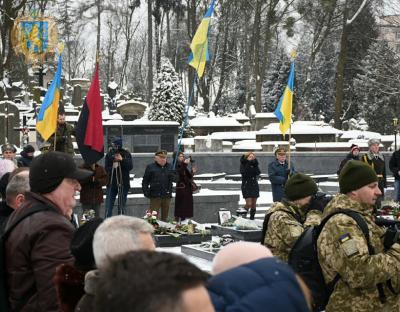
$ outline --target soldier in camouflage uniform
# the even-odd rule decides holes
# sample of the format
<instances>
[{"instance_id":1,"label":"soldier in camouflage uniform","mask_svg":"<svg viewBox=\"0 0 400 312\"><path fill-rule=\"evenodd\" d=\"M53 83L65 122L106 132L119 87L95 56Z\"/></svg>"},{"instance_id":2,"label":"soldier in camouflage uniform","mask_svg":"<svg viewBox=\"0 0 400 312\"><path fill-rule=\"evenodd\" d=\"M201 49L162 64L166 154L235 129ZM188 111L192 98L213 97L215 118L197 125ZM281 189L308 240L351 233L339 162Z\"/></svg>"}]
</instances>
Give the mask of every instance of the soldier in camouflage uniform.
<instances>
[{"instance_id":1,"label":"soldier in camouflage uniform","mask_svg":"<svg viewBox=\"0 0 400 312\"><path fill-rule=\"evenodd\" d=\"M65 121L65 113L61 110L58 115L57 124L56 137L54 138L54 133L48 140L50 143L49 152L54 150L66 153L67 153L73 156L74 152L72 140L72 136L75 136L75 128L71 125ZM54 140L56 141L56 148L54 149Z\"/></svg>"},{"instance_id":2,"label":"soldier in camouflage uniform","mask_svg":"<svg viewBox=\"0 0 400 312\"><path fill-rule=\"evenodd\" d=\"M399 299L400 253L400 245L395 243L385 251L383 243L385 230L374 223L373 207L381 192L378 186L378 178L374 170L363 162L351 160L343 168L339 177L340 193L335 196L324 210L323 218L340 209L349 209L359 213L368 225L370 241L375 254L370 255L364 234L353 218L344 214L338 214L330 218L322 230L317 242L319 260L326 283L331 282L338 273L340 277L326 307L326 312L339 311L359 312L368 311L400 311ZM381 302L377 287L379 283L383 284L385 303ZM394 294L387 285L389 279L393 287Z\"/></svg>"},{"instance_id":3,"label":"soldier in camouflage uniform","mask_svg":"<svg viewBox=\"0 0 400 312\"><path fill-rule=\"evenodd\" d=\"M297 240L303 232L306 227L319 224L321 219L321 211L310 209L309 204L313 195L318 191L317 185L310 177L300 173L296 173L288 180L285 186L285 198L280 202L276 202L266 214L270 215L264 239L264 244L272 251L273 255L288 263L289 253Z\"/></svg>"}]
</instances>

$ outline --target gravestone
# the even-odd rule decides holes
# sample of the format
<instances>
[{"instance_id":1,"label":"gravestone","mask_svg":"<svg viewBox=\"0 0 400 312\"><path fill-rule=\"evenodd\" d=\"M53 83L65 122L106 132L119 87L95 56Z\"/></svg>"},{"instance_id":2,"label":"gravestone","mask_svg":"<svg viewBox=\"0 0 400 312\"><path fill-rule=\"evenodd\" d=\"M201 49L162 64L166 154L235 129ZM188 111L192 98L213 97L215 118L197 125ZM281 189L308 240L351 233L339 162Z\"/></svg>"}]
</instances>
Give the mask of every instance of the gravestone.
<instances>
[{"instance_id":1,"label":"gravestone","mask_svg":"<svg viewBox=\"0 0 400 312\"><path fill-rule=\"evenodd\" d=\"M77 107L82 105L82 89L80 85L74 85L73 90L73 92L72 103L74 107Z\"/></svg>"},{"instance_id":2,"label":"gravestone","mask_svg":"<svg viewBox=\"0 0 400 312\"><path fill-rule=\"evenodd\" d=\"M1 101L0 104L0 142L2 145L5 141L5 135L8 142L15 145L20 146L20 120L19 111L16 105L11 101Z\"/></svg>"}]
</instances>

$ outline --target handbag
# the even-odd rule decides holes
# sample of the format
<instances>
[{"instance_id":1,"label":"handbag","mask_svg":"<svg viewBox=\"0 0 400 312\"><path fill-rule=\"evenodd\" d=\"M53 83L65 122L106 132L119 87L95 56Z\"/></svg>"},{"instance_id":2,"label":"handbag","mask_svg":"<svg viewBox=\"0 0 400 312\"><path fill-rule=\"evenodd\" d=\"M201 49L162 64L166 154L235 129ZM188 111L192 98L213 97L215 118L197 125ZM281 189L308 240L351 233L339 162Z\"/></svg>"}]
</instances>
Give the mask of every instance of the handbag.
<instances>
[{"instance_id":1,"label":"handbag","mask_svg":"<svg viewBox=\"0 0 400 312\"><path fill-rule=\"evenodd\" d=\"M200 192L201 187L197 185L194 181L191 181L191 185L192 193L195 194Z\"/></svg>"}]
</instances>

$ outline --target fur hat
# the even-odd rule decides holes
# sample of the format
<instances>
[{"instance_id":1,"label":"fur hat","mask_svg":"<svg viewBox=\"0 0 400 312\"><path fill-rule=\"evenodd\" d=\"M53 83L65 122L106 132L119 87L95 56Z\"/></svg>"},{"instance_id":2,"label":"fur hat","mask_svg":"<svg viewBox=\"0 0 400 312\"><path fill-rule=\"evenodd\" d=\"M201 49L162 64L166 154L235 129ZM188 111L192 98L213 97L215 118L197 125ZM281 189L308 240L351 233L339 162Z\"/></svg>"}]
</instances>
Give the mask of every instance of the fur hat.
<instances>
[{"instance_id":1,"label":"fur hat","mask_svg":"<svg viewBox=\"0 0 400 312\"><path fill-rule=\"evenodd\" d=\"M346 194L352 191L360 188L371 183L378 181L377 175L372 167L365 163L361 161L355 160L349 160L342 169L339 175L339 185L341 193Z\"/></svg>"},{"instance_id":2,"label":"fur hat","mask_svg":"<svg viewBox=\"0 0 400 312\"><path fill-rule=\"evenodd\" d=\"M300 173L296 173L287 180L285 187L285 192L286 198L292 201L299 199L304 198L308 196L313 195L318 192L318 187L313 179L307 175Z\"/></svg>"},{"instance_id":3,"label":"fur hat","mask_svg":"<svg viewBox=\"0 0 400 312\"><path fill-rule=\"evenodd\" d=\"M379 145L381 143L379 139L373 138L372 138L368 140L368 146L370 146L374 144L378 144Z\"/></svg>"}]
</instances>

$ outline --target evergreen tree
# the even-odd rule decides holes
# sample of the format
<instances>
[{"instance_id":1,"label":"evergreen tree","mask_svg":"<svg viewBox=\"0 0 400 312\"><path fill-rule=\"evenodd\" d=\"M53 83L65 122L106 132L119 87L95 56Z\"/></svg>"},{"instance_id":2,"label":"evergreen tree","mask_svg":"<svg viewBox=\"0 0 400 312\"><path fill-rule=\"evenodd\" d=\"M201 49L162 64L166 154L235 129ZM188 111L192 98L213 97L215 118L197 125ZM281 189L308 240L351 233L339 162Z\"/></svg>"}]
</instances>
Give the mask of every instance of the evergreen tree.
<instances>
[{"instance_id":1,"label":"evergreen tree","mask_svg":"<svg viewBox=\"0 0 400 312\"><path fill-rule=\"evenodd\" d=\"M262 102L262 112L273 112L276 108L280 98L283 93L286 86L290 68L290 60L288 56L282 51L273 59L269 70L266 75L265 80L263 87Z\"/></svg>"},{"instance_id":2,"label":"evergreen tree","mask_svg":"<svg viewBox=\"0 0 400 312\"><path fill-rule=\"evenodd\" d=\"M393 128L392 119L398 116L400 104L400 100L398 96L398 82L400 78L400 60L384 41L378 41L372 45L368 50L368 54L359 66L359 73L354 80L354 96L359 99L358 105L359 115L365 119L369 126L369 130L387 134L393 133Z\"/></svg>"},{"instance_id":3,"label":"evergreen tree","mask_svg":"<svg viewBox=\"0 0 400 312\"><path fill-rule=\"evenodd\" d=\"M334 114L334 86L336 59L334 44L333 40L326 40L324 44L316 58L310 73L309 81L301 81L306 78L304 74L308 61L308 59L301 60L301 56L296 60L298 64L296 78L298 82L295 94L295 99L297 100L298 110L297 119L304 119L319 120L323 117L324 121L327 122L333 118Z\"/></svg>"},{"instance_id":4,"label":"evergreen tree","mask_svg":"<svg viewBox=\"0 0 400 312\"><path fill-rule=\"evenodd\" d=\"M183 94L181 82L169 60L163 59L160 72L158 76L156 88L152 90L152 100L150 109L148 119L154 121L176 121L181 124L183 120L183 115L185 104L185 99Z\"/></svg>"},{"instance_id":5,"label":"evergreen tree","mask_svg":"<svg viewBox=\"0 0 400 312\"><path fill-rule=\"evenodd\" d=\"M371 4L367 4L361 12L360 14L349 27L347 60L344 71L344 84L343 119L346 120L358 116L358 106L359 98L354 97L353 86L353 81L360 71L361 67L360 64L367 53L369 46L374 43L378 36L378 32L376 23ZM348 2L354 7L351 8L353 13L358 9L362 0L353 1Z\"/></svg>"}]
</instances>

